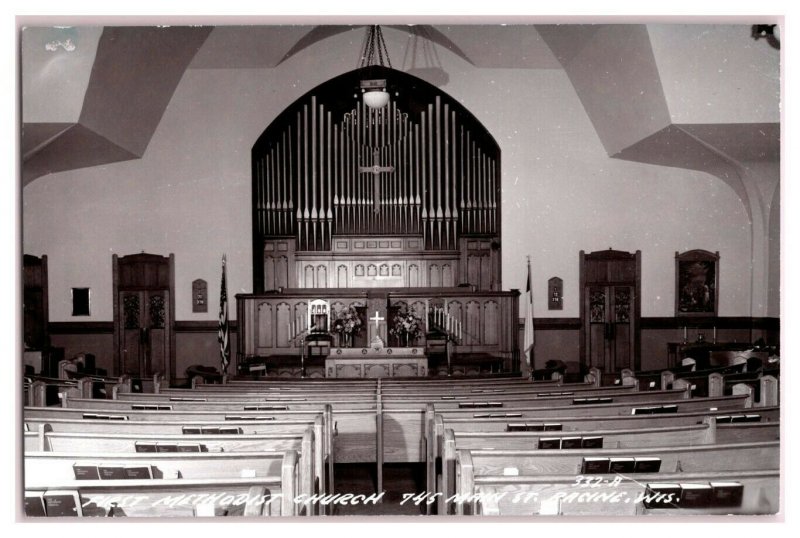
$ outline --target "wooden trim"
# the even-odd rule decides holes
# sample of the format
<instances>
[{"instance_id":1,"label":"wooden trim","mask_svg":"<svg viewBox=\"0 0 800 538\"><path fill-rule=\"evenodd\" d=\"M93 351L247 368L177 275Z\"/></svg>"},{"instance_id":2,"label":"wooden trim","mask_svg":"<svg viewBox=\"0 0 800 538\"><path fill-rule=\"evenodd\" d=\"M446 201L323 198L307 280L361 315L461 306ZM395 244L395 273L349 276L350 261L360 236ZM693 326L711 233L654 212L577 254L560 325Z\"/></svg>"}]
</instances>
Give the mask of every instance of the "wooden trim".
<instances>
[{"instance_id":1,"label":"wooden trim","mask_svg":"<svg viewBox=\"0 0 800 538\"><path fill-rule=\"evenodd\" d=\"M176 288L175 253L170 253L168 257L169 275L169 318L168 322L169 338L169 352L168 363L166 366L166 382L170 383L176 376L177 348L176 342L175 321L176 314L175 310L176 306Z\"/></svg>"},{"instance_id":2,"label":"wooden trim","mask_svg":"<svg viewBox=\"0 0 800 538\"><path fill-rule=\"evenodd\" d=\"M716 327L718 329L739 329L780 330L780 318L760 317L743 317L707 317L698 319L681 317L652 317L642 318L642 324L640 328L648 330L666 330L679 329L685 326L689 327L706 328Z\"/></svg>"},{"instance_id":3,"label":"wooden trim","mask_svg":"<svg viewBox=\"0 0 800 538\"><path fill-rule=\"evenodd\" d=\"M692 319L669 317L641 317L640 330L670 330L679 329L685 326L701 328L734 329L751 329L780 331L781 318L759 317L724 317L697 319ZM581 330L581 318L568 318L534 318L534 325L537 330ZM524 318L519 318L519 331L524 329Z\"/></svg>"},{"instance_id":4,"label":"wooden trim","mask_svg":"<svg viewBox=\"0 0 800 538\"><path fill-rule=\"evenodd\" d=\"M63 335L109 334L114 334L114 321L90 321L68 322L49 322L48 327L50 334ZM207 320L199 321L187 320L185 321L176 321L174 325L174 332L179 333L216 333L218 329L218 322L215 320ZM231 332L236 332L238 325L236 319L229 322Z\"/></svg>"},{"instance_id":5,"label":"wooden trim","mask_svg":"<svg viewBox=\"0 0 800 538\"><path fill-rule=\"evenodd\" d=\"M635 255L635 286L634 295L635 309L634 318L632 322L632 328L634 332L634 371L641 371L641 304L642 278L641 255L641 250L636 250Z\"/></svg>"},{"instance_id":6,"label":"wooden trim","mask_svg":"<svg viewBox=\"0 0 800 538\"><path fill-rule=\"evenodd\" d=\"M645 330L671 330L689 326L703 328L715 326L719 329L739 329L750 328L762 330L780 330L781 318L761 317L722 317L699 320L688 320L684 318L664 317L642 317L640 329ZM65 335L70 334L113 334L113 321L81 321L73 322L66 322L50 322L47 327L51 334ZM546 317L533 319L536 330L581 330L581 318L564 317L559 318ZM218 328L218 322L214 320L184 320L175 322L174 328L177 333L193 333L216 332ZM238 332L238 320L230 320L229 324L231 332ZM519 318L519 331L524 329L524 318Z\"/></svg>"},{"instance_id":7,"label":"wooden trim","mask_svg":"<svg viewBox=\"0 0 800 538\"><path fill-rule=\"evenodd\" d=\"M203 320L199 321L189 320L184 321L176 321L174 325L174 331L177 333L206 333L210 332L217 333L218 329L218 320ZM229 320L229 328L231 332L237 332L238 324L236 320Z\"/></svg>"},{"instance_id":8,"label":"wooden trim","mask_svg":"<svg viewBox=\"0 0 800 538\"><path fill-rule=\"evenodd\" d=\"M533 323L536 330L581 330L581 322L580 318L534 318ZM520 330L524 330L524 318L519 318L519 326Z\"/></svg>"},{"instance_id":9,"label":"wooden trim","mask_svg":"<svg viewBox=\"0 0 800 538\"><path fill-rule=\"evenodd\" d=\"M64 335L77 334L113 334L114 330L114 326L113 321L78 321L74 322L49 322L48 329L50 334Z\"/></svg>"}]
</instances>

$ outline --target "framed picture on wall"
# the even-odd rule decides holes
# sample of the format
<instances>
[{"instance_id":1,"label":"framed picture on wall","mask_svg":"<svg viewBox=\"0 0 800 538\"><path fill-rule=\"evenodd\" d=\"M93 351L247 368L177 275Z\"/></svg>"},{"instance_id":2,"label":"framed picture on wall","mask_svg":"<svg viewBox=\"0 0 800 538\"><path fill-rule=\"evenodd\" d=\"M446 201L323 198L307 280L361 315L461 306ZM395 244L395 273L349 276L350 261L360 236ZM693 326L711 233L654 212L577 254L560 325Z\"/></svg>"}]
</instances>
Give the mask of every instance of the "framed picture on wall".
<instances>
[{"instance_id":1,"label":"framed picture on wall","mask_svg":"<svg viewBox=\"0 0 800 538\"><path fill-rule=\"evenodd\" d=\"M676 267L675 316L716 316L718 312L719 252L714 253L703 250L697 249L681 253L676 252L675 259Z\"/></svg>"}]
</instances>

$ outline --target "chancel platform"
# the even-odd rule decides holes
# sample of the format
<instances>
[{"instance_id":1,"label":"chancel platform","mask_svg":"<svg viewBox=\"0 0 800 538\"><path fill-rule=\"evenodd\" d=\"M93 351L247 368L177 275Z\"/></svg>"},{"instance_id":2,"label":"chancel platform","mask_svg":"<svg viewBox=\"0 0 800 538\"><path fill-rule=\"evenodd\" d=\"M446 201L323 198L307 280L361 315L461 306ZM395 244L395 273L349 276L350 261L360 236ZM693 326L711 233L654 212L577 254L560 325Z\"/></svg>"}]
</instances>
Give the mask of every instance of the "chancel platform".
<instances>
[{"instance_id":1,"label":"chancel platform","mask_svg":"<svg viewBox=\"0 0 800 538\"><path fill-rule=\"evenodd\" d=\"M289 369L300 371L303 364L312 376L311 367L320 368L325 361L325 377L355 376L360 377L419 376L429 375L428 359L442 367L445 348L451 356L470 364L472 358L491 359L499 364L491 370L514 371L518 366L518 290L498 291L479 290L469 287L449 288L402 288L368 289L345 288L287 289L265 294L237 294L237 367L260 363L265 364L268 372L277 363L286 363L284 375L291 375ZM449 333L451 337L448 346L436 345L439 340L428 341L429 335ZM410 319L418 329L411 335L399 335L401 324ZM376 337L385 343L380 352L373 350ZM342 327L353 330L352 334L338 332ZM361 361L368 357L372 360L369 368ZM326 349L316 346L322 337ZM314 307L323 303L328 307Z\"/></svg>"},{"instance_id":2,"label":"chancel platform","mask_svg":"<svg viewBox=\"0 0 800 538\"><path fill-rule=\"evenodd\" d=\"M391 377L426 377L428 373L428 361L423 347L398 348L384 347L379 343L368 348L334 348L325 361L326 377L331 378L368 378Z\"/></svg>"}]
</instances>

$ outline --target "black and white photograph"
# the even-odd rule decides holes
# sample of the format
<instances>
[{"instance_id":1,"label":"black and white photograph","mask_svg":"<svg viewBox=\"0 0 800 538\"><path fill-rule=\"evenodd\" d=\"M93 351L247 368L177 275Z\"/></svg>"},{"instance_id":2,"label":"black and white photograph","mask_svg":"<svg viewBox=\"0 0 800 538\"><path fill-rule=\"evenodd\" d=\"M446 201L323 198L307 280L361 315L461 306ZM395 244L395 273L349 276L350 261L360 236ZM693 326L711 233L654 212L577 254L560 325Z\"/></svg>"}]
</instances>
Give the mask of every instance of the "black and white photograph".
<instances>
[{"instance_id":1,"label":"black and white photograph","mask_svg":"<svg viewBox=\"0 0 800 538\"><path fill-rule=\"evenodd\" d=\"M682 522L689 521L782 522L784 515L782 329L782 183L784 139L784 16L754 16L480 17L108 17L17 17L18 342L16 356L17 522L133 521L294 522Z\"/></svg>"}]
</instances>

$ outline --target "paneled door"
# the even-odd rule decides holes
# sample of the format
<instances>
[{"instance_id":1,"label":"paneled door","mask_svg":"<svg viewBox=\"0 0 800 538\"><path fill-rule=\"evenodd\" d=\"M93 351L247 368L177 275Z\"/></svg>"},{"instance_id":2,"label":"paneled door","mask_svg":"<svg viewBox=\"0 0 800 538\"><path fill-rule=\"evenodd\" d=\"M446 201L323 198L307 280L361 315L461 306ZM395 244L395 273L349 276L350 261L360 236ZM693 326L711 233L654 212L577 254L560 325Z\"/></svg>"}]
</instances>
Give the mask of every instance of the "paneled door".
<instances>
[{"instance_id":1,"label":"paneled door","mask_svg":"<svg viewBox=\"0 0 800 538\"><path fill-rule=\"evenodd\" d=\"M119 291L120 316L122 321L122 329L120 335L120 348L121 374L127 374L137 378L149 377L157 373L164 374L168 366L169 358L169 328L167 322L169 318L169 290L158 290L136 291Z\"/></svg>"},{"instance_id":2,"label":"paneled door","mask_svg":"<svg viewBox=\"0 0 800 538\"><path fill-rule=\"evenodd\" d=\"M587 335L586 355L588 367L597 367L606 372L616 372L624 368L634 368L635 328L632 317L634 286L589 286L585 294L586 308L588 315L585 328Z\"/></svg>"},{"instance_id":3,"label":"paneled door","mask_svg":"<svg viewBox=\"0 0 800 538\"><path fill-rule=\"evenodd\" d=\"M581 364L586 368L596 367L607 373L618 372L625 368L639 370L641 362L639 354L640 344L639 328L640 312L640 252L632 253L609 250L585 254L581 250L581 318L582 322L581 343Z\"/></svg>"},{"instance_id":4,"label":"paneled door","mask_svg":"<svg viewBox=\"0 0 800 538\"><path fill-rule=\"evenodd\" d=\"M142 253L113 259L114 295L114 329L116 357L116 375L127 374L135 378L148 378L156 374L162 374L168 381L175 378L174 347L174 256L163 257L156 255Z\"/></svg>"}]
</instances>

